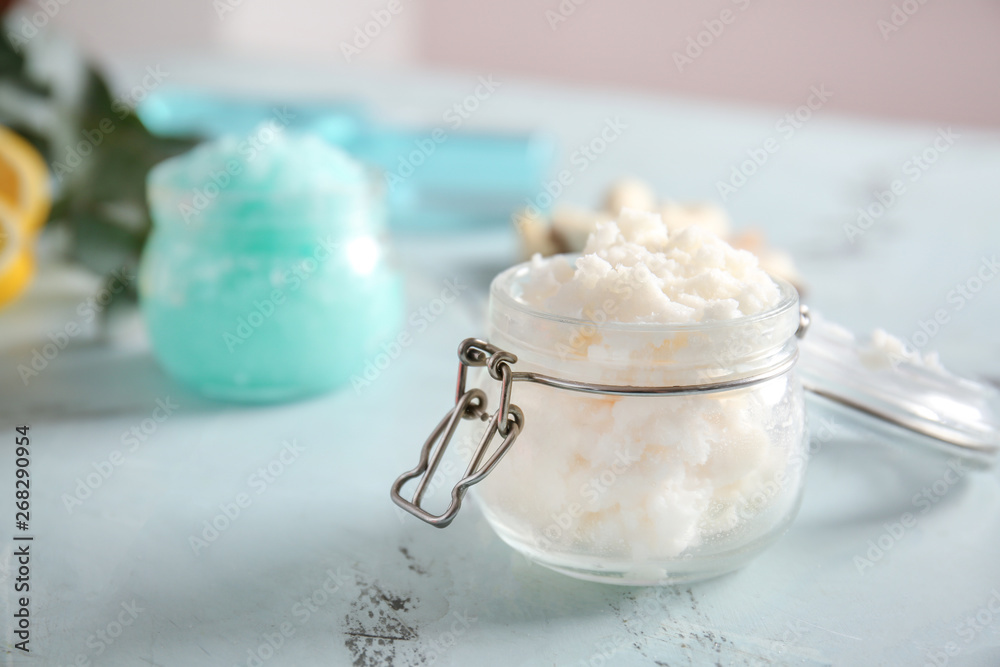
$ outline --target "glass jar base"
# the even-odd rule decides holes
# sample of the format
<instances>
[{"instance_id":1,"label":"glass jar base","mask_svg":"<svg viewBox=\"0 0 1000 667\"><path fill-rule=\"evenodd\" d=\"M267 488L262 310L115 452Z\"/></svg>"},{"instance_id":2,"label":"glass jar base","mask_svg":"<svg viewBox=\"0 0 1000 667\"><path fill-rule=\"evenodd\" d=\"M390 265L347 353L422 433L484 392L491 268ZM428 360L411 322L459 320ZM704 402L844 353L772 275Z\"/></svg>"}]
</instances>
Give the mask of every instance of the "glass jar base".
<instances>
[{"instance_id":1,"label":"glass jar base","mask_svg":"<svg viewBox=\"0 0 1000 667\"><path fill-rule=\"evenodd\" d=\"M626 586L665 586L703 581L721 576L741 569L776 541L787 531L797 512L801 497L800 493L792 510L782 522L757 538L730 550L709 554L693 554L674 558L640 561L617 558L607 558L595 555L578 555L546 551L524 541L491 516L491 512L480 504L483 513L491 527L504 542L533 562L570 577L593 582Z\"/></svg>"}]
</instances>

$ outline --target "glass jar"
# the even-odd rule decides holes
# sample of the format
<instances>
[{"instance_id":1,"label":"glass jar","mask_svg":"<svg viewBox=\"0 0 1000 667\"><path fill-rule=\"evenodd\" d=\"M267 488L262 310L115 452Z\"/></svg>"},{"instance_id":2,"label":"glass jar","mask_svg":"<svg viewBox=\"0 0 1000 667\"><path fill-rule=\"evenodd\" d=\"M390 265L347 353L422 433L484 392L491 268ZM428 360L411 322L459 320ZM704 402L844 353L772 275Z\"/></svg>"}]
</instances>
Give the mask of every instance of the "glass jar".
<instances>
[{"instance_id":1,"label":"glass jar","mask_svg":"<svg viewBox=\"0 0 1000 667\"><path fill-rule=\"evenodd\" d=\"M611 299L587 321L556 316L528 307L518 298L527 269L518 266L498 276L491 287L489 341L517 357L516 370L589 384L642 388L723 386L721 390L684 393L616 395L600 392L588 393L531 383L518 384L511 399L523 410L525 427L501 463L475 491L485 517L503 540L538 563L577 577L631 584L670 583L713 576L740 567L784 532L799 506L807 450L802 387L794 371L800 315L797 292L788 283L779 283L783 296L776 308L756 316L729 321L687 325L637 325L610 322L618 305ZM491 380L482 386L492 401L498 400Z\"/></svg>"},{"instance_id":2,"label":"glass jar","mask_svg":"<svg viewBox=\"0 0 1000 667\"><path fill-rule=\"evenodd\" d=\"M538 310L523 298L530 269L526 263L499 274L491 285L487 342L469 338L459 347L460 371L455 404L424 443L417 466L396 479L390 494L396 504L431 525L444 528L454 519L469 488L477 484L475 495L487 521L506 543L538 563L576 578L627 585L671 584L713 577L740 568L779 537L797 514L809 450L804 385L815 409L832 414L851 430L887 432L902 445L959 457L975 467L993 466L1000 451L1000 394L993 388L922 365L901 361L872 366L870 345L820 320L818 330L791 284L775 279L782 296L775 307L753 316L706 323L672 325L615 323L615 312L624 302L611 297L581 320ZM436 514L427 509L442 481L438 470L463 420L485 422L471 437L478 447L453 447L468 462L443 511ZM414 494L404 498L403 486L417 479Z\"/></svg>"},{"instance_id":3,"label":"glass jar","mask_svg":"<svg viewBox=\"0 0 1000 667\"><path fill-rule=\"evenodd\" d=\"M282 401L318 393L347 382L401 325L403 306L401 281L388 264L383 244L384 227L381 199L369 180L277 191L256 190L234 186L179 188L173 185L182 166L168 161L155 168L149 178L148 193L154 226L142 256L139 274L140 303L157 359L170 374L205 394L226 399L255 402Z\"/></svg>"},{"instance_id":4,"label":"glass jar","mask_svg":"<svg viewBox=\"0 0 1000 667\"><path fill-rule=\"evenodd\" d=\"M507 400L521 411L516 439L477 489L476 496L488 522L505 542L540 564L579 578L632 585L673 583L713 576L738 568L769 545L788 527L799 506L807 449L802 387L794 371L800 316L798 296L793 286L780 281L781 302L768 312L735 320L685 325L625 324L612 321L619 303L610 298L586 320L568 318L535 309L519 297L530 268L522 264L502 273L492 282L489 311L489 348L479 358L507 354L511 378ZM485 404L501 405L502 371L483 373L471 382L484 392ZM465 352L469 362L477 363L476 352Z\"/></svg>"}]
</instances>

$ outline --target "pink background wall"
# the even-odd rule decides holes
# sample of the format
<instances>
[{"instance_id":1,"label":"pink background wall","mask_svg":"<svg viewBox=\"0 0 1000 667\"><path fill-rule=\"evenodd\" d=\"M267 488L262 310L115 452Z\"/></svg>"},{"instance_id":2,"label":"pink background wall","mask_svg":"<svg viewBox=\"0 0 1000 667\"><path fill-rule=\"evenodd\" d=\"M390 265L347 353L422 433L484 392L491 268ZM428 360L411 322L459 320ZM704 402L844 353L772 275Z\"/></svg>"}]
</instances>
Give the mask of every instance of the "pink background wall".
<instances>
[{"instance_id":1,"label":"pink background wall","mask_svg":"<svg viewBox=\"0 0 1000 667\"><path fill-rule=\"evenodd\" d=\"M866 115L993 126L1000 125L1000 4L992 0L908 0L686 0L680 3L657 0L585 0L581 6L562 0L576 11L552 30L544 12L559 7L559 0L511 0L485 3L462 0L427 0L424 17L422 55L428 62L567 79L793 107L804 102L811 85L823 83L835 94L826 108ZM705 28L703 21L717 19L725 8L732 12L732 21L700 56L679 72L672 55ZM876 22L890 19L894 4L920 7L900 28L884 39Z\"/></svg>"},{"instance_id":2,"label":"pink background wall","mask_svg":"<svg viewBox=\"0 0 1000 667\"><path fill-rule=\"evenodd\" d=\"M429 0L399 0L402 10L350 65L423 64L482 73L508 74L773 105L791 110L804 102L812 85L824 84L834 95L825 108L860 115L995 127L1000 126L1000 4L995 0L857 0ZM207 0L80 0L63 5L54 23L101 57L112 58L185 50L233 53L345 65L339 44L352 39L356 29L388 5L389 0L244 0L222 18ZM717 20L725 9L731 21L697 59L679 71L673 56L706 29L703 22ZM916 10L899 29L883 37L877 23L891 20L893 7ZM560 5L574 10L552 29L546 11L558 12Z\"/></svg>"}]
</instances>

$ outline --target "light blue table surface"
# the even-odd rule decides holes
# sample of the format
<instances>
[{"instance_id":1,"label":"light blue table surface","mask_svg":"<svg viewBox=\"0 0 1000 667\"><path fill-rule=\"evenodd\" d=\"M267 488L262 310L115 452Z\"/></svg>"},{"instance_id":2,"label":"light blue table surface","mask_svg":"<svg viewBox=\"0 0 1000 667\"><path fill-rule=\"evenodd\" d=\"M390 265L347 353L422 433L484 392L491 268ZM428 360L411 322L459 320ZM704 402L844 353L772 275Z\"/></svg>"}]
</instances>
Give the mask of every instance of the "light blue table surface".
<instances>
[{"instance_id":1,"label":"light blue table surface","mask_svg":"<svg viewBox=\"0 0 1000 667\"><path fill-rule=\"evenodd\" d=\"M442 532L397 511L387 498L390 481L415 463L420 444L451 404L458 342L481 333L489 278L518 257L510 229L456 236L394 239L400 267L406 272L411 312L428 305L449 279L469 287L427 327L410 324L413 343L368 386L289 405L253 408L207 402L171 382L154 364L135 314L118 313L104 335L74 341L25 387L16 371L54 326L26 307L0 312L0 335L17 330L0 353L0 457L4 629L10 628L13 427L29 423L32 445L32 654L14 655L8 632L0 662L29 665L633 665L945 665L970 665L1000 665L1000 489L996 472L968 473L923 513L913 497L943 478L948 462L871 438L836 437L822 445L810 465L801 513L783 539L743 571L711 581L677 588L620 588L575 581L529 563L494 536L473 504ZM540 126L554 133L563 148L560 164L574 176L561 201L593 205L608 182L627 173L648 179L663 196L718 200L716 183L771 135L781 147L727 203L738 226L759 225L774 244L792 251L809 285L807 301L829 318L862 332L879 326L909 337L940 308L950 320L931 340L946 365L963 374L1000 377L1000 278L990 281L959 310L948 294L1000 250L997 195L1000 178L1000 136L954 127L960 136L915 183L905 174L907 159L933 145L938 126L894 126L818 113L791 137L783 138L774 125L791 109L742 109L613 91L560 88L497 77L503 84L468 120L468 128ZM440 124L443 112L475 88L477 76L387 73L367 76L354 70L280 72L179 61L167 67L176 82L230 81L233 87L264 86L277 94L356 95L395 121ZM854 244L842 227L896 178L906 179L906 193ZM615 117L627 128L581 173L571 153ZM240 495L251 498L225 530L195 553L190 541ZM87 475L106 465L117 449L122 463L70 512L64 501ZM868 568L857 564L880 539L892 546ZM162 423L150 421L159 400L178 405ZM918 517L897 539L893 525L908 511ZM266 480L254 472L269 465L279 473ZM134 427L148 432L137 442L124 435ZM61 317L75 317L72 298ZM127 86L131 69L117 74Z\"/></svg>"}]
</instances>

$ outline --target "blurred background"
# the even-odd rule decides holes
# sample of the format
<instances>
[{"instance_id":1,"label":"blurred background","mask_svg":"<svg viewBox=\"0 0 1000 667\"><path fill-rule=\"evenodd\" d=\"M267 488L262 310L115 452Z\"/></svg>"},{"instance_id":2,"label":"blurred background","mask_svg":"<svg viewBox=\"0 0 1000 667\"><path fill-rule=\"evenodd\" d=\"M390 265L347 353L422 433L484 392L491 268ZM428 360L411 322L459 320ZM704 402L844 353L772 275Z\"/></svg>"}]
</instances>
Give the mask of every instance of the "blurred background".
<instances>
[{"instance_id":1,"label":"blurred background","mask_svg":"<svg viewBox=\"0 0 1000 667\"><path fill-rule=\"evenodd\" d=\"M10 189L35 202L33 213L6 216L28 231L10 236L3 272L7 343L30 355L32 341L67 318L46 306L58 295L71 307L123 269L134 276L95 317L90 335L121 314L133 346L143 348L153 315L113 304L135 304L144 284L164 286L163 303L181 303L195 287L177 282L178 267L140 271L140 257L172 253L167 218L209 209L225 219L225 200L204 189L239 190L214 178L225 165L223 154L172 171L177 198L163 208L159 254L149 252L152 223L146 176L153 165L224 135L248 139L284 109L291 113L280 125L345 151L371 174L376 192L365 203L324 200L338 234L354 213L371 221L369 245L344 237L344 246L376 248L372 265L409 288L370 287L387 300L355 357L370 358L376 341L401 323L415 281L491 246L496 252L466 263L477 281L468 315L479 322L490 276L531 254L579 251L592 226L625 205L658 210L674 229L697 221L759 256L768 270L795 283L818 306L856 330L876 326L852 306L872 290L842 283L844 271L871 275L903 253L924 253L937 222L963 206L963 222L937 250L943 278L909 262L894 270L885 294L906 290L947 301L949 284L968 276L969 252L982 245L995 216L980 202L997 175L991 160L1000 114L999 4L982 0L953 4L915 0L820 2L724 0L678 2L573 0L537 2L230 0L158 2L111 0L4 0L6 50L0 62L0 121L36 151L33 159L10 140ZM879 303L910 344L927 314L925 303L886 299ZM301 149L274 149L256 167L293 174L283 160ZM934 341L947 347L978 324L959 319ZM283 329L266 346L260 334L244 350L248 357L286 345ZM959 368L975 368L976 351L958 344L948 357ZM244 296L274 287L261 270ZM154 353L179 334L153 334ZM227 348L203 354L233 361L240 355ZM330 289L355 275L349 273L328 277ZM258 174L239 187L266 189ZM220 304L235 292L215 285ZM235 321L246 307L235 307L224 316Z\"/></svg>"},{"instance_id":2,"label":"blurred background","mask_svg":"<svg viewBox=\"0 0 1000 667\"><path fill-rule=\"evenodd\" d=\"M722 101L779 105L800 104L801 90L821 80L837 93L829 109L870 117L994 127L1000 122L1000 94L994 80L1000 61L1000 42L996 39L1000 5L990 0L964 0L958 4L918 0L846 0L838 3L786 0L687 0L666 3L653 0L559 0L486 3L452 0L400 1L401 10L370 45L351 57L351 64L383 68L430 67L437 69L487 71L544 81L560 81L640 91L683 94ZM178 0L171 2L108 0L69 0L51 20L53 27L77 40L85 52L106 63L148 59L151 54L182 53L340 66L347 62L340 44L353 44L356 29L386 7L386 1L304 0ZM679 69L673 58L726 9L734 13L724 39L716 39L694 63Z\"/></svg>"},{"instance_id":3,"label":"blurred background","mask_svg":"<svg viewBox=\"0 0 1000 667\"><path fill-rule=\"evenodd\" d=\"M959 640L955 626L981 609L996 578L998 488L994 473L949 494L873 571L857 570L854 562L918 505L913 496L948 472L911 460L911 450L872 446L882 435L825 446L812 467L802 514L785 540L746 577L721 579L670 598L669 619L684 619L679 643L657 613L636 626L626 613L641 602L630 589L573 588L511 556L471 509L442 534L393 507L386 491L454 400L456 346L468 336L486 337L490 279L534 254L580 251L590 230L626 206L660 212L671 232L699 223L758 256L767 270L794 283L814 311L860 335L882 326L922 359L934 351L954 373L1000 386L1000 228L996 193L1000 175L1000 5L996 0L502 0L0 0L0 438L30 426L34 544L32 616L39 664L261 665L255 652L304 598L342 565L374 573L355 596L335 595L271 664L377 664L433 662L398 617L428 637L441 637L454 610L483 618L439 664L578 664L596 641L623 636L621 664L650 664L644 641L669 664L795 660L817 664L920 664ZM958 414L993 436L996 422L961 397L930 403L899 401L922 415ZM94 634L134 601L150 610L110 646L93 647ZM223 529L257 471L290 468ZM999 664L997 623L962 655L973 664ZM789 646L786 620L807 620L810 629L799 647ZM287 467L288 442L306 447L300 463Z\"/></svg>"}]
</instances>

